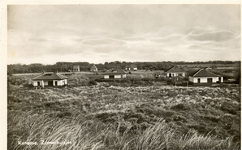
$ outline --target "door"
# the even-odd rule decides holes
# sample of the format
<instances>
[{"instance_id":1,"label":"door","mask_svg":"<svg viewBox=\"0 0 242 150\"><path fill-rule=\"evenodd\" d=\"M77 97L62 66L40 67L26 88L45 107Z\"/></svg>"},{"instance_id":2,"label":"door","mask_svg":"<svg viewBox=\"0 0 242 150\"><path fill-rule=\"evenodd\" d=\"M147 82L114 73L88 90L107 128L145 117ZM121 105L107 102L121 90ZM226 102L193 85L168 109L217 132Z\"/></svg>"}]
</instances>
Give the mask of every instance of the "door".
<instances>
[{"instance_id":1,"label":"door","mask_svg":"<svg viewBox=\"0 0 242 150\"><path fill-rule=\"evenodd\" d=\"M221 81L221 77L219 77L219 84Z\"/></svg>"},{"instance_id":2,"label":"door","mask_svg":"<svg viewBox=\"0 0 242 150\"><path fill-rule=\"evenodd\" d=\"M58 81L55 81L55 86L58 86L58 83L57 85Z\"/></svg>"},{"instance_id":3,"label":"door","mask_svg":"<svg viewBox=\"0 0 242 150\"><path fill-rule=\"evenodd\" d=\"M48 81L48 86L53 86L53 81Z\"/></svg>"},{"instance_id":4,"label":"door","mask_svg":"<svg viewBox=\"0 0 242 150\"><path fill-rule=\"evenodd\" d=\"M200 78L196 79L198 80L198 83L200 83Z\"/></svg>"},{"instance_id":5,"label":"door","mask_svg":"<svg viewBox=\"0 0 242 150\"><path fill-rule=\"evenodd\" d=\"M212 78L207 78L207 83L212 83Z\"/></svg>"},{"instance_id":6,"label":"door","mask_svg":"<svg viewBox=\"0 0 242 150\"><path fill-rule=\"evenodd\" d=\"M40 86L40 82L37 82L37 85Z\"/></svg>"}]
</instances>

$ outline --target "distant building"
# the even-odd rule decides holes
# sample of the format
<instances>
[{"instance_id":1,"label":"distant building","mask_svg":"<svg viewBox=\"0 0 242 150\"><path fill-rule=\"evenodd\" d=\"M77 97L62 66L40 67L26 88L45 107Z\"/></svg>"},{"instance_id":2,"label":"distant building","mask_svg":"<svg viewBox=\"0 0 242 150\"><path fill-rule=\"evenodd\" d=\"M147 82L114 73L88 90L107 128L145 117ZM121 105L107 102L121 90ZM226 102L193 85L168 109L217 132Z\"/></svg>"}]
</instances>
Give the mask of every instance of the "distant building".
<instances>
[{"instance_id":1,"label":"distant building","mask_svg":"<svg viewBox=\"0 0 242 150\"><path fill-rule=\"evenodd\" d=\"M98 72L98 69L94 64L90 69L91 72Z\"/></svg>"},{"instance_id":2,"label":"distant building","mask_svg":"<svg viewBox=\"0 0 242 150\"><path fill-rule=\"evenodd\" d=\"M236 67L230 66L220 66L222 67L218 67L215 69L224 70L231 70L236 69Z\"/></svg>"},{"instance_id":3,"label":"distant building","mask_svg":"<svg viewBox=\"0 0 242 150\"><path fill-rule=\"evenodd\" d=\"M154 77L157 78L165 77L164 71L163 70L155 73L154 72Z\"/></svg>"},{"instance_id":4,"label":"distant building","mask_svg":"<svg viewBox=\"0 0 242 150\"><path fill-rule=\"evenodd\" d=\"M80 68L79 65L74 65L72 70L74 71L72 72L80 72Z\"/></svg>"},{"instance_id":5,"label":"distant building","mask_svg":"<svg viewBox=\"0 0 242 150\"><path fill-rule=\"evenodd\" d=\"M184 70L181 68L177 66L173 66L173 67L166 71L167 77L185 77L185 73L186 74Z\"/></svg>"},{"instance_id":6,"label":"distant building","mask_svg":"<svg viewBox=\"0 0 242 150\"><path fill-rule=\"evenodd\" d=\"M47 72L49 73L44 73L39 76L36 77L32 79L32 85L35 86L39 86L43 87L48 86L62 86L67 85L67 79L69 78L59 73Z\"/></svg>"},{"instance_id":7,"label":"distant building","mask_svg":"<svg viewBox=\"0 0 242 150\"><path fill-rule=\"evenodd\" d=\"M123 70L119 69L113 69L111 70L106 71L108 72L103 73L104 77L104 79L117 79L126 78L126 74Z\"/></svg>"},{"instance_id":8,"label":"distant building","mask_svg":"<svg viewBox=\"0 0 242 150\"><path fill-rule=\"evenodd\" d=\"M212 83L223 82L223 77L219 75L217 75L211 72L207 69L200 69L200 70L193 74L194 75L189 76L189 81L193 83Z\"/></svg>"},{"instance_id":9,"label":"distant building","mask_svg":"<svg viewBox=\"0 0 242 150\"><path fill-rule=\"evenodd\" d=\"M136 66L133 64L129 65L131 66L126 66L125 70L128 71L137 71L138 70L137 66Z\"/></svg>"}]
</instances>

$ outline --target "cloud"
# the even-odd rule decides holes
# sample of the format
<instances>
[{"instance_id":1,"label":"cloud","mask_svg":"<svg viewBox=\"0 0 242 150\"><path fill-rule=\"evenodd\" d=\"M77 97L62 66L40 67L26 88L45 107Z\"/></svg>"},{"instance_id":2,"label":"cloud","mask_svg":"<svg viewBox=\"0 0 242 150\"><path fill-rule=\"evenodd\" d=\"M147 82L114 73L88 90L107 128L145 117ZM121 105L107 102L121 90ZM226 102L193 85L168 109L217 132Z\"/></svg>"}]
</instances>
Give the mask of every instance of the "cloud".
<instances>
[{"instance_id":1,"label":"cloud","mask_svg":"<svg viewBox=\"0 0 242 150\"><path fill-rule=\"evenodd\" d=\"M125 44L125 42L120 40L117 40L108 38L105 38L101 39L87 39L83 40L82 44L83 42L83 44L92 45L96 45L100 46L101 44L101 46L110 45L121 45Z\"/></svg>"},{"instance_id":2,"label":"cloud","mask_svg":"<svg viewBox=\"0 0 242 150\"><path fill-rule=\"evenodd\" d=\"M220 42L236 39L237 36L239 36L231 32L225 31L219 31L217 32L206 33L195 35L189 35L187 38L187 40L202 41L213 41Z\"/></svg>"},{"instance_id":3,"label":"cloud","mask_svg":"<svg viewBox=\"0 0 242 150\"><path fill-rule=\"evenodd\" d=\"M30 38L29 41L34 42L47 42L48 40L44 38Z\"/></svg>"},{"instance_id":4,"label":"cloud","mask_svg":"<svg viewBox=\"0 0 242 150\"><path fill-rule=\"evenodd\" d=\"M121 38L121 40L132 41L142 41L147 40L145 38L141 37L125 37Z\"/></svg>"},{"instance_id":5,"label":"cloud","mask_svg":"<svg viewBox=\"0 0 242 150\"><path fill-rule=\"evenodd\" d=\"M83 61L98 62L113 61L117 60L122 61L159 61L168 60L175 61L182 60L187 61L196 60L212 60L218 58L236 60L240 59L240 50L241 46L240 39L240 5L60 5L22 5L24 6L10 5L8 9L8 61L22 63L29 62L42 61L45 63L55 63L55 61Z\"/></svg>"}]
</instances>

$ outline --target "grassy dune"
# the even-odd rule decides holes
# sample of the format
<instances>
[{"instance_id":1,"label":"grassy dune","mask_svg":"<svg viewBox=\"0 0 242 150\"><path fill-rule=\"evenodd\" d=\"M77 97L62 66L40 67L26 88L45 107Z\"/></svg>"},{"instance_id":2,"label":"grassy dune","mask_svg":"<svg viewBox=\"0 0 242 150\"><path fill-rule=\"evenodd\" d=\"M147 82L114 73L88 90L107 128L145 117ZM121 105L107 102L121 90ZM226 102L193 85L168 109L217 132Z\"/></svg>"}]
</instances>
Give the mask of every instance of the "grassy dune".
<instances>
[{"instance_id":1,"label":"grassy dune","mask_svg":"<svg viewBox=\"0 0 242 150\"><path fill-rule=\"evenodd\" d=\"M8 91L8 149L18 149L22 150L33 149L92 149L121 149L125 150L142 149L142 150L155 149L171 150L176 149L186 150L191 149L226 149L235 150L240 149L240 88L183 87L159 86L129 87L109 86L100 84L96 86L79 86L63 88L55 88L35 89L17 86L9 86ZM35 144L31 143L27 144L23 142L36 142Z\"/></svg>"}]
</instances>

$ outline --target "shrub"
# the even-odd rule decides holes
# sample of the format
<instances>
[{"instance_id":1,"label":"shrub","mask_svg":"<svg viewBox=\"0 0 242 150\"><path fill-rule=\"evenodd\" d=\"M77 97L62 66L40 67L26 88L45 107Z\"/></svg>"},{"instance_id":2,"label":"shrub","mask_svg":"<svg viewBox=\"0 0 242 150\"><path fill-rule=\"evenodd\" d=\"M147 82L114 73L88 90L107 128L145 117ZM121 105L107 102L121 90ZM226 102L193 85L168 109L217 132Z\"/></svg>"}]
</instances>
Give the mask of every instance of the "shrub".
<instances>
[{"instance_id":1,"label":"shrub","mask_svg":"<svg viewBox=\"0 0 242 150\"><path fill-rule=\"evenodd\" d=\"M64 111L64 112L57 113L57 117L62 118L67 117L71 117L72 116L72 112L68 111Z\"/></svg>"},{"instance_id":2,"label":"shrub","mask_svg":"<svg viewBox=\"0 0 242 150\"><path fill-rule=\"evenodd\" d=\"M169 79L167 81L168 86L169 85L174 85L175 84L173 80Z\"/></svg>"},{"instance_id":3,"label":"shrub","mask_svg":"<svg viewBox=\"0 0 242 150\"><path fill-rule=\"evenodd\" d=\"M187 105L181 103L173 106L171 106L171 109L176 110L190 110L190 107Z\"/></svg>"},{"instance_id":4,"label":"shrub","mask_svg":"<svg viewBox=\"0 0 242 150\"><path fill-rule=\"evenodd\" d=\"M149 116L155 115L155 116L160 118L161 117L165 118L166 119L171 119L169 118L175 114L175 112L169 110L165 110L158 108L156 108L152 106L146 105L141 106L143 105L139 106L141 107L136 107L136 111L139 112L143 113Z\"/></svg>"},{"instance_id":5,"label":"shrub","mask_svg":"<svg viewBox=\"0 0 242 150\"><path fill-rule=\"evenodd\" d=\"M236 114L236 113L239 109L239 107L235 105L230 102L225 102L227 101L223 102L221 106L221 110L225 111L232 114Z\"/></svg>"},{"instance_id":6,"label":"shrub","mask_svg":"<svg viewBox=\"0 0 242 150\"><path fill-rule=\"evenodd\" d=\"M88 84L89 86L96 85L97 85L97 82L93 80L89 81Z\"/></svg>"},{"instance_id":7,"label":"shrub","mask_svg":"<svg viewBox=\"0 0 242 150\"><path fill-rule=\"evenodd\" d=\"M167 78L163 77L158 77L160 78L155 79L155 81L167 81Z\"/></svg>"},{"instance_id":8,"label":"shrub","mask_svg":"<svg viewBox=\"0 0 242 150\"><path fill-rule=\"evenodd\" d=\"M173 118L174 121L179 122L187 122L187 120L184 116L178 115L174 115Z\"/></svg>"},{"instance_id":9,"label":"shrub","mask_svg":"<svg viewBox=\"0 0 242 150\"><path fill-rule=\"evenodd\" d=\"M118 114L114 113L113 113L103 112L105 113L96 114L95 117L96 118L103 122L111 122L109 123L116 122L118 119Z\"/></svg>"},{"instance_id":10,"label":"shrub","mask_svg":"<svg viewBox=\"0 0 242 150\"><path fill-rule=\"evenodd\" d=\"M215 116L209 115L207 116L203 116L203 118L214 122L218 122L220 119L220 118Z\"/></svg>"}]
</instances>

